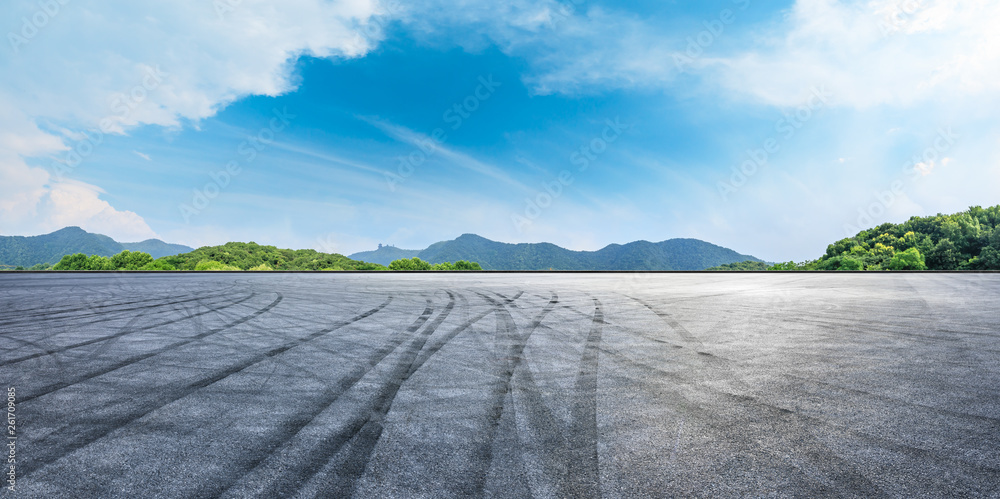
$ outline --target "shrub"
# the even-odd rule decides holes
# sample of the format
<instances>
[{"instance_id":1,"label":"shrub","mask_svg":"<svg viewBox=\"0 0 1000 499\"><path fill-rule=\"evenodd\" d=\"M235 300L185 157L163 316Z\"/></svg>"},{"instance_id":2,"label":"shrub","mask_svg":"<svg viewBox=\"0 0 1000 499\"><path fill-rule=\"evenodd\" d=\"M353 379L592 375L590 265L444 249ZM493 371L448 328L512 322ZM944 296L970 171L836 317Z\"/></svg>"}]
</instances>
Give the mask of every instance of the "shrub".
<instances>
[{"instance_id":1,"label":"shrub","mask_svg":"<svg viewBox=\"0 0 1000 499\"><path fill-rule=\"evenodd\" d=\"M217 261L211 260L204 260L197 263L195 270L198 271L235 271L242 270L234 266L224 264Z\"/></svg>"},{"instance_id":2,"label":"shrub","mask_svg":"<svg viewBox=\"0 0 1000 499\"><path fill-rule=\"evenodd\" d=\"M432 270L432 265L416 257L409 259L400 259L390 262L389 270L398 271L409 271Z\"/></svg>"},{"instance_id":3,"label":"shrub","mask_svg":"<svg viewBox=\"0 0 1000 499\"><path fill-rule=\"evenodd\" d=\"M917 248L911 248L904 251L895 253L888 264L888 269L893 270L927 270L924 257Z\"/></svg>"},{"instance_id":4,"label":"shrub","mask_svg":"<svg viewBox=\"0 0 1000 499\"><path fill-rule=\"evenodd\" d=\"M151 271L169 271L176 270L174 266L162 260L156 260L145 265L138 270Z\"/></svg>"}]
</instances>

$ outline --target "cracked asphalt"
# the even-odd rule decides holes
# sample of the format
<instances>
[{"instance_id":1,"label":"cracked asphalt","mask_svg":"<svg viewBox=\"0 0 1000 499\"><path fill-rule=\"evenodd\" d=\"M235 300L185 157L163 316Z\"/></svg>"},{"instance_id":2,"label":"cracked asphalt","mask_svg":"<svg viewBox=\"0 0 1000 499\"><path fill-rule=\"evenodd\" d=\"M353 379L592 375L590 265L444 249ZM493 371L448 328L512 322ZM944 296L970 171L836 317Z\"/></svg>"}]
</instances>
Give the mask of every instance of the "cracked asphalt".
<instances>
[{"instance_id":1,"label":"cracked asphalt","mask_svg":"<svg viewBox=\"0 0 1000 499\"><path fill-rule=\"evenodd\" d=\"M2 491L10 497L631 497L1000 496L1000 274L613 273L423 273L5 274L0 275L0 382L16 390L16 492Z\"/></svg>"}]
</instances>

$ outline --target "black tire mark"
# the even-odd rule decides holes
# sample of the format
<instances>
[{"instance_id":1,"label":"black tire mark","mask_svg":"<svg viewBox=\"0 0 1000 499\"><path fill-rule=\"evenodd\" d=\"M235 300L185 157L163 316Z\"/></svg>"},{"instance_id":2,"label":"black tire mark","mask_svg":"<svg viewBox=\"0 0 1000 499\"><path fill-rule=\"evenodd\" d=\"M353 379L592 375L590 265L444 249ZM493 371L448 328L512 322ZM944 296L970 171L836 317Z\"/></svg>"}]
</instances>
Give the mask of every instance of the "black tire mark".
<instances>
[{"instance_id":1,"label":"black tire mark","mask_svg":"<svg viewBox=\"0 0 1000 499\"><path fill-rule=\"evenodd\" d=\"M600 497L600 479L597 443L598 433L596 412L599 358L604 317L600 301L593 297L595 307L591 329L586 340L575 385L575 399L571 409L572 419L571 430L568 437L570 445L569 460L567 468L568 477L566 481L568 494L573 497Z\"/></svg>"},{"instance_id":2,"label":"black tire mark","mask_svg":"<svg viewBox=\"0 0 1000 499\"><path fill-rule=\"evenodd\" d=\"M129 357L110 365L88 373L77 376L72 379L49 385L20 398L22 404L56 391L114 371L174 349L194 342L226 330L254 319L267 312L279 304L284 297L279 292L277 297L272 303L250 314L226 324L142 354ZM151 328L153 326L117 334L111 337L117 337ZM86 344L97 342L91 341Z\"/></svg>"},{"instance_id":3,"label":"black tire mark","mask_svg":"<svg viewBox=\"0 0 1000 499\"><path fill-rule=\"evenodd\" d=\"M631 296L626 296L632 299L644 306L659 317L665 322L682 338L686 341L698 345L699 347L703 346L701 340L691 333L682 325L668 313L657 310L651 305L645 301Z\"/></svg>"},{"instance_id":4,"label":"black tire mark","mask_svg":"<svg viewBox=\"0 0 1000 499\"><path fill-rule=\"evenodd\" d=\"M841 432L864 436L866 440L873 438L845 425L837 425L823 419L806 415L773 405L751 396L733 394L684 377L677 372L667 371L632 358L612 349L601 347L600 351L617 360L647 372L651 376L640 378L623 378L629 383L636 383L648 386L648 392L670 397L675 405L679 405L687 417L699 421L699 424L715 430L741 448L740 452L749 455L770 455L777 458L785 456L790 448L810 448L803 456L817 469L828 475L834 475L832 482L848 489L854 495L865 496L886 495L862 473L815 437L811 430L819 425L835 426ZM723 418L720 412L714 411L700 398L692 401L682 386L719 397L725 404L744 408L751 412L750 418L754 421L776 421L775 426L782 428L784 439L794 443L783 446L764 439L756 439L745 435L747 422L735 417ZM671 380L671 385L654 383L651 379L664 378ZM831 490L825 488L805 495L830 494ZM618 378L624 377L611 369L610 376ZM825 448L830 452L820 453L815 447ZM887 448L898 450L899 444L893 444ZM811 478L811 473L796 466ZM827 483L819 482L825 487Z\"/></svg>"},{"instance_id":5,"label":"black tire mark","mask_svg":"<svg viewBox=\"0 0 1000 499\"><path fill-rule=\"evenodd\" d=\"M402 333L397 333L386 343L369 356L364 364L358 366L347 375L337 380L336 384L322 393L313 403L310 409L299 412L295 420L282 425L281 431L271 432L274 438L264 445L265 452L245 466L246 471L238 475L214 481L209 488L202 490L199 496L214 496L222 494L232 488L236 483L243 482L244 478L254 473L275 450L287 444L304 428L338 399L342 395L356 384L368 373L397 348L407 337L418 329L427 321L433 310L429 304L423 313Z\"/></svg>"},{"instance_id":6,"label":"black tire mark","mask_svg":"<svg viewBox=\"0 0 1000 499\"><path fill-rule=\"evenodd\" d=\"M292 340L286 343L296 343L295 347L310 340L316 339L325 334L341 328L370 316L380 311L390 304L393 298L389 296L384 303L373 309L358 315L346 321L335 322L333 328L325 328L318 332L299 340ZM277 352L272 355L266 356L273 362L302 372L321 383L326 383L328 379L313 373L308 369L286 361L276 355L283 352ZM301 326L293 326L288 318L293 316L286 314L277 314L273 312L269 315L269 319L279 318L288 324L287 328L294 331L301 329ZM218 345L231 347L234 343L245 346L242 342L234 338L228 338ZM284 330L284 328L269 327L267 332L271 335ZM314 348L336 355L336 352L318 345L313 345ZM259 348L251 345L249 354L253 355ZM270 380L270 376L261 383L261 390ZM425 314L430 315L429 307ZM251 366L247 365L242 370ZM430 307L430 299L427 306Z\"/></svg>"},{"instance_id":7,"label":"black tire mark","mask_svg":"<svg viewBox=\"0 0 1000 499\"><path fill-rule=\"evenodd\" d=\"M305 455L305 461L286 471L279 480L269 481L263 495L275 495L294 494L304 485L319 474L345 446L349 446L348 451L338 461L335 475L322 477L323 483L319 489L331 497L350 497L358 480L364 471L383 430L383 422L400 388L415 370L419 368L417 355L428 339L450 314L455 304L455 295L449 291L450 301L441 313L411 340L389 374L388 379L379 390L370 406L365 407L338 433L322 439Z\"/></svg>"},{"instance_id":8,"label":"black tire mark","mask_svg":"<svg viewBox=\"0 0 1000 499\"><path fill-rule=\"evenodd\" d=\"M480 468L473 476L476 495L480 497L485 494L486 479L494 458L494 446L504 411L507 397L511 394L511 387L514 376L521 364L524 349L531 336L550 312L555 309L559 296L553 292L550 300L534 319L524 334L518 334L516 325L509 312L504 307L513 300L505 300L503 304L483 294L479 295L492 304L497 317L496 330L497 354L490 390L491 399L486 413L486 430L487 436L484 442L477 446L477 460Z\"/></svg>"},{"instance_id":9,"label":"black tire mark","mask_svg":"<svg viewBox=\"0 0 1000 499\"><path fill-rule=\"evenodd\" d=\"M221 309L212 306L216 304L203 301L221 297L215 295L207 298L197 298L141 308L139 314L131 318L125 326L117 329L120 331L133 326L138 318L146 316L156 316L176 311L177 305L194 301L200 306L204 306L216 311ZM17 328L18 332L30 336L36 340L45 341L67 333L62 324L45 321L33 325L34 327L23 327ZM96 324L124 319L128 316L123 313L115 313L115 315L107 315L113 312L106 312L103 318L84 322L71 318L60 319L60 321L69 321L73 329L83 325L91 326ZM36 332L31 332L32 329L42 329L53 332L43 335ZM3 339L16 339L14 335L1 333ZM219 303L233 302L232 299L224 298ZM45 350L46 355L50 351ZM99 316L102 314L94 314ZM79 316L83 318L87 316Z\"/></svg>"},{"instance_id":10,"label":"black tire mark","mask_svg":"<svg viewBox=\"0 0 1000 499\"><path fill-rule=\"evenodd\" d=\"M236 365L230 366L183 386L158 390L155 397L125 412L116 411L114 419L105 424L86 427L81 431L74 432L72 438L68 441L64 439L56 441L54 435L51 440L44 440L34 445L32 464L23 468L26 475L77 450L93 443L120 428L139 420L155 411L210 385L244 370L266 359L279 354L291 348L368 317L382 310L393 300L390 296L384 303L370 310L305 337L290 341L255 356ZM46 453L43 449L47 446L53 449ZM44 456L36 458L35 452L39 452ZM269 307L276 306L280 298ZM240 319L243 323L251 319Z\"/></svg>"},{"instance_id":11,"label":"black tire mark","mask_svg":"<svg viewBox=\"0 0 1000 499\"><path fill-rule=\"evenodd\" d=\"M183 309L184 317L179 318L179 321L194 319L198 326L195 330L200 329L202 316L208 314L198 314L196 311L202 308L207 308L209 312L215 313L221 316L229 305L218 307L214 303L200 302L196 304L178 304L172 305L172 310ZM76 362L85 362L103 354L114 346L124 335L119 335L111 338L111 340L95 343L96 348L88 352L82 352L75 350L72 355L64 353L63 357L75 357L80 360ZM127 330L133 327L137 320L130 320L126 327L119 330L119 332ZM153 311L148 314L155 316L169 312L162 310ZM139 314L146 315L146 311Z\"/></svg>"},{"instance_id":12,"label":"black tire mark","mask_svg":"<svg viewBox=\"0 0 1000 499\"><path fill-rule=\"evenodd\" d=\"M254 297L256 293L253 293L243 298L231 302L218 309L210 309L205 311L199 312L183 317L160 322L155 324L135 329L126 329L112 335L99 337L84 341L29 355L7 360L0 362L0 366L5 366L25 361L46 355L50 355L108 340L115 339L127 335L150 330L159 327L190 319L199 316L218 311L220 309L232 307L244 302Z\"/></svg>"},{"instance_id":13,"label":"black tire mark","mask_svg":"<svg viewBox=\"0 0 1000 499\"><path fill-rule=\"evenodd\" d=\"M524 294L524 290L519 290L516 294L511 297L507 297L507 296L495 291L490 290L489 292L499 297L504 300L504 305L510 305L516 307L514 303L517 300Z\"/></svg>"},{"instance_id":14,"label":"black tire mark","mask_svg":"<svg viewBox=\"0 0 1000 499\"><path fill-rule=\"evenodd\" d=\"M148 309L151 306L145 305L140 307L124 308L120 309L116 307L161 301L166 297L158 297L128 302L118 302L109 304L91 305L67 309L46 311L28 314L18 313L16 318L12 321L0 322L0 328L12 327L27 323L34 324L38 322L31 318L42 317L47 321L68 320L76 322L83 318L94 316L100 316L110 313L117 313ZM213 294L207 298L225 296L226 290L212 290L198 293L187 293L190 298L154 304L153 308L206 299L205 294ZM94 311L94 314L76 314L69 317L56 317L56 316L86 310ZM178 298L177 295L167 297L165 299ZM111 309L106 311L102 309Z\"/></svg>"}]
</instances>

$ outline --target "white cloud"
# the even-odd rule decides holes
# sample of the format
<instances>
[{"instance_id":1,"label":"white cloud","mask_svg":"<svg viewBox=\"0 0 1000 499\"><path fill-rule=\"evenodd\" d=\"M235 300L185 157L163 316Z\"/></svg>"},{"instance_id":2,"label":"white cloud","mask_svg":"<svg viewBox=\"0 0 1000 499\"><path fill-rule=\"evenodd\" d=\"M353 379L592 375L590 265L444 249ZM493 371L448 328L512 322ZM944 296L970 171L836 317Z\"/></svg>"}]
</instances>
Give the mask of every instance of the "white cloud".
<instances>
[{"instance_id":1,"label":"white cloud","mask_svg":"<svg viewBox=\"0 0 1000 499\"><path fill-rule=\"evenodd\" d=\"M1000 32L994 28L1000 21L1000 3L988 0L953 1L949 0L878 0L851 2L828 0L798 0L787 16L784 31L764 35L755 48L737 55L704 61L705 69L729 88L769 104L784 106L796 105L803 90L815 85L825 85L833 91L835 104L862 109L884 104L904 107L927 101L951 102L1000 90Z\"/></svg>"},{"instance_id":2,"label":"white cloud","mask_svg":"<svg viewBox=\"0 0 1000 499\"><path fill-rule=\"evenodd\" d=\"M400 18L408 29L427 39L447 44L456 43L472 51L493 44L508 55L526 60L532 68L523 78L526 85L537 94L566 93L587 93L606 88L662 85L672 80L678 74L673 55L684 49L683 36L667 33L631 14L594 7L585 7L581 1L559 0L492 2L465 0L461 1L431 1L409 6Z\"/></svg>"},{"instance_id":3,"label":"white cloud","mask_svg":"<svg viewBox=\"0 0 1000 499\"><path fill-rule=\"evenodd\" d=\"M98 145L103 134L123 134L131 127L146 124L172 127L210 117L227 104L246 95L278 95L295 88L292 64L303 53L319 57L357 57L369 51L381 33L366 24L380 12L374 0L287 0L279 5L263 0L221 1L183 0L166 3L102 2L97 3L69 2L52 15L42 12L38 2L22 0L2 2L0 16L10 33L0 51L0 157L0 233L40 233L67 223L116 237L135 238L155 235L138 214L117 210L100 197L104 192L98 187L71 181L76 168L94 167L87 162L87 132ZM28 164L32 157L46 164L70 163L65 178ZM81 153L82 164L68 155L72 147ZM22 18L45 21L25 28Z\"/></svg>"},{"instance_id":4,"label":"white cloud","mask_svg":"<svg viewBox=\"0 0 1000 499\"><path fill-rule=\"evenodd\" d=\"M376 127L388 135L398 140L413 146L415 151L426 157L438 154L451 164L487 177L497 180L528 193L531 189L508 175L503 169L483 162L471 156L447 147L444 142L411 130L405 127L381 120L362 117L363 120Z\"/></svg>"}]
</instances>

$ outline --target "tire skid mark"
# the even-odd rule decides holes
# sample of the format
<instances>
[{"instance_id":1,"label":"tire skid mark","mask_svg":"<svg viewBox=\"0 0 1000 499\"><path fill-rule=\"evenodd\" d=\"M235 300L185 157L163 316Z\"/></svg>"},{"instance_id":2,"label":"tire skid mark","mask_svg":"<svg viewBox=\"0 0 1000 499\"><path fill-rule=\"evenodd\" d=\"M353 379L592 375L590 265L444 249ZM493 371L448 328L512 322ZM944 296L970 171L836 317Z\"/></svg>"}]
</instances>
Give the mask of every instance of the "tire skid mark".
<instances>
[{"instance_id":1,"label":"tire skid mark","mask_svg":"<svg viewBox=\"0 0 1000 499\"><path fill-rule=\"evenodd\" d=\"M160 322L155 324L134 329L124 329L112 335L99 337L84 341L29 355L7 360L0 362L0 367L17 363L47 355L50 355L108 340L115 339L127 335L150 330L159 327L190 319L199 316L218 311L220 309L231 307L242 303L254 297L257 294L253 292L245 297L231 302L217 309L210 308L209 310L199 312L183 317Z\"/></svg>"},{"instance_id":2,"label":"tire skid mark","mask_svg":"<svg viewBox=\"0 0 1000 499\"><path fill-rule=\"evenodd\" d=\"M383 309L393 300L391 296L386 301L377 307L345 321L341 321L324 331L318 332L304 338L297 339L263 353L238 365L228 367L187 385L158 392L156 397L124 414L119 415L108 425L91 427L88 431L75 433L72 441L67 443L64 439L48 444L59 451L49 453L30 468L25 467L25 475L37 469L77 450L93 443L121 427L132 423L161 408L185 397L196 391L223 379L290 348L288 345L295 346L370 316ZM35 446L42 447L49 442L44 441Z\"/></svg>"},{"instance_id":3,"label":"tire skid mark","mask_svg":"<svg viewBox=\"0 0 1000 499\"><path fill-rule=\"evenodd\" d=\"M376 314L390 304L393 298L390 296L385 302L370 310L346 320L341 321L303 337L287 341L280 345L254 355L240 363L226 368L191 384L184 390L189 393L208 386L245 370L265 360L273 358L293 348L314 340L332 332ZM425 311L426 315L430 314L430 307Z\"/></svg>"},{"instance_id":4,"label":"tire skid mark","mask_svg":"<svg viewBox=\"0 0 1000 499\"><path fill-rule=\"evenodd\" d=\"M586 340L575 384L575 400L571 408L572 422L569 435L570 449L567 471L569 475L566 481L568 495L574 497L601 497L598 451L597 447L598 433L596 412L599 359L604 319L601 303L597 298L593 298L595 308L591 328Z\"/></svg>"},{"instance_id":5,"label":"tire skid mark","mask_svg":"<svg viewBox=\"0 0 1000 499\"><path fill-rule=\"evenodd\" d=\"M517 306L512 304L517 300L524 294L524 290L519 290L516 294L511 297L507 297L507 296L495 291L491 290L489 292L499 297L504 300L504 305L511 305L516 307Z\"/></svg>"},{"instance_id":6,"label":"tire skid mark","mask_svg":"<svg viewBox=\"0 0 1000 499\"><path fill-rule=\"evenodd\" d=\"M240 363L224 369L191 384L189 388L198 389L206 387L223 379L243 371L266 360L272 361L307 373L319 381L326 381L321 378L293 364L283 361L278 355L298 346L311 341L380 312L392 302L393 297L389 296L385 301L376 307L346 320L336 322L331 326L327 327L303 337L287 341L262 353L257 353ZM428 300L428 309L424 311L426 315L431 315L430 300ZM262 384L262 389L270 380L269 376Z\"/></svg>"},{"instance_id":7,"label":"tire skid mark","mask_svg":"<svg viewBox=\"0 0 1000 499\"><path fill-rule=\"evenodd\" d=\"M796 412L762 401L753 396L733 394L684 377L676 372L667 371L629 357L618 351L601 347L602 352L617 360L650 373L650 379L669 378L673 385L682 385L701 392L708 392L723 399L734 406L741 407L750 411L754 420L780 420L786 432L788 440L795 443L808 442L829 451L823 454L812 449L803 456L812 466L812 472L796 465L807 477L814 478L816 472L831 477L831 481L841 487L848 487L852 494L863 496L885 495L876 484L816 437L810 430L818 424L838 427L839 430L869 439L874 438L842 425ZM707 406L703 400L690 400L678 387L671 391L664 391L664 385L642 378L625 378L627 382L648 385L652 393L659 393L670 397L673 402L681 406L684 413L722 435L741 436L747 424L744 418L731 418L724 420ZM766 445L768 441L743 437L731 442L741 447L741 452L750 455L760 453L781 457L787 455L787 449L774 445ZM825 488L828 484L826 480L816 481ZM613 371L609 371L614 378L623 376ZM899 444L892 444L896 451ZM808 444L802 447L813 449ZM828 494L833 491L823 490Z\"/></svg>"},{"instance_id":8,"label":"tire skid mark","mask_svg":"<svg viewBox=\"0 0 1000 499\"><path fill-rule=\"evenodd\" d=\"M213 303L203 302L193 304L189 303L171 305L173 311L182 310L184 315L180 320L194 320L196 324L195 330L200 329L201 325L202 317L208 314L198 314L197 311L204 307L209 311L221 316L227 306L220 307ZM64 357L76 357L81 362L91 359L104 353L112 348L124 336L114 336L111 340L95 343L96 348L88 352L73 351L73 355L63 354ZM126 327L119 329L119 332L132 328L136 321L131 320ZM148 314L154 316L169 312L163 310L154 311ZM144 312L139 315L147 315Z\"/></svg>"},{"instance_id":9,"label":"tire skid mark","mask_svg":"<svg viewBox=\"0 0 1000 499\"><path fill-rule=\"evenodd\" d=\"M668 313L655 309L652 305L645 301L638 298L626 295L628 297L644 306L659 317L665 322L680 336L687 342L699 345L699 347L703 346L703 342L690 332Z\"/></svg>"},{"instance_id":10,"label":"tire skid mark","mask_svg":"<svg viewBox=\"0 0 1000 499\"><path fill-rule=\"evenodd\" d=\"M254 319L271 310L281 302L284 296L276 292L277 298L268 305L250 314L226 324L142 354L129 357L115 363L76 377L71 380L63 381L52 384L21 397L21 403L25 403L45 395L117 370L168 351L194 342L226 330ZM117 334L111 337L117 337L151 328L147 327ZM95 343L91 341L86 344Z\"/></svg>"},{"instance_id":11,"label":"tire skid mark","mask_svg":"<svg viewBox=\"0 0 1000 499\"><path fill-rule=\"evenodd\" d=\"M108 304L94 305L58 310L44 311L29 314L19 313L14 321L0 321L0 328L15 326L27 323L38 323L30 318L43 317L46 321L65 320L77 321L82 318L93 316L100 316L110 313L119 313L171 305L179 303L183 303L205 299L205 294L212 294L216 297L225 295L226 291L234 286L223 290L214 290L190 293L181 296L192 296L187 298L170 302L162 302L165 299L180 298L176 295L125 302L119 302ZM82 315L78 314L67 317L53 317L60 315L85 310L95 311L93 314ZM139 307L117 309L113 307L141 304L151 302L161 302ZM102 311L96 311L106 309L112 310Z\"/></svg>"},{"instance_id":12,"label":"tire skid mark","mask_svg":"<svg viewBox=\"0 0 1000 499\"><path fill-rule=\"evenodd\" d=\"M494 447L505 408L507 397L511 394L513 378L519 370L523 356L523 351L535 330L539 327L546 316L555 309L559 299L556 293L552 291L552 296L543 309L532 321L524 334L518 334L516 325L506 307L512 300L501 303L483 294L479 295L492 304L497 317L496 331L497 355L490 390L491 399L487 411L486 430L487 438L478 448L477 454L480 468L474 475L476 492L479 497L485 494L486 479L494 459ZM528 378L532 385L533 392L537 394L538 390L533 383L533 379Z\"/></svg>"},{"instance_id":13,"label":"tire skid mark","mask_svg":"<svg viewBox=\"0 0 1000 499\"><path fill-rule=\"evenodd\" d=\"M71 355L65 353L68 349L45 346L45 342L60 334L64 335L65 331L60 331L41 337L36 342L29 342L40 352L28 358L51 358L59 370L65 369L63 356L71 364L85 359L89 359L104 352L112 345L115 340L105 342L95 350L87 352L75 352ZM138 322L148 315L157 315L176 311L177 304L173 304L173 309L154 312L150 309L141 311L138 315L134 316L124 325L118 328L119 333L131 330ZM18 338L8 336L3 338L8 340L25 341ZM191 318L190 313L179 320ZM211 312L220 310L209 306ZM101 321L92 321L89 325ZM16 359L11 363L20 361ZM62 356L56 355L63 352Z\"/></svg>"},{"instance_id":14,"label":"tire skid mark","mask_svg":"<svg viewBox=\"0 0 1000 499\"><path fill-rule=\"evenodd\" d=\"M365 363L358 366L346 376L337 380L335 385L324 391L315 401L308 411L300 411L297 417L289 423L283 424L280 431L270 432L275 437L264 445L267 451L247 465L244 472L227 478L222 478L212 481L211 490L204 490L198 495L217 496L227 492L238 483L243 482L244 478L258 471L269 456L277 453L276 449L289 445L296 435L338 399L344 393L356 384L407 339L408 335L416 331L426 322L433 311L428 300L428 306L420 316L402 333L398 333L368 357ZM389 303L384 303L382 308Z\"/></svg>"},{"instance_id":15,"label":"tire skid mark","mask_svg":"<svg viewBox=\"0 0 1000 499\"><path fill-rule=\"evenodd\" d=\"M70 319L61 319L56 323L50 323L46 321L39 322L30 327L19 327L14 330L42 340L47 340L67 333L66 327L76 328L82 325L89 326L102 323L125 319L129 315L124 313L116 313L110 316L106 314L94 314L103 318L83 322ZM190 300L184 300L140 309L138 316L155 316L177 311L178 306L187 303L198 302L194 305L207 307L213 310L220 310L212 306L216 304L200 301L222 298L219 303L233 302L232 299L219 296L212 296L207 298L198 298ZM33 330L53 331L45 335L29 332ZM15 337L10 334L2 334L2 338L6 339ZM62 324L63 320L71 322L68 324ZM129 320L129 325L134 324L134 320Z\"/></svg>"},{"instance_id":16,"label":"tire skid mark","mask_svg":"<svg viewBox=\"0 0 1000 499\"><path fill-rule=\"evenodd\" d=\"M916 408L918 410L927 411L944 416L957 418L986 425L994 425L1000 428L1000 418L968 413L955 410L927 405L887 395L879 394L860 389L821 380L807 378L786 372L783 376L798 380L805 384L814 384L823 386L830 389L853 394L893 404L904 405Z\"/></svg>"},{"instance_id":17,"label":"tire skid mark","mask_svg":"<svg viewBox=\"0 0 1000 499\"><path fill-rule=\"evenodd\" d=\"M231 285L224 288L215 287L198 290L184 290L180 293L177 287L173 288L162 296L157 298L146 298L141 300L127 301L116 301L112 303L96 305L88 302L85 306L81 306L79 301L71 303L71 299L67 298L63 300L61 305L31 307L17 310L11 310L0 314L0 316L15 315L19 318L26 316L45 315L60 314L94 308L104 308L141 303L165 299L170 299L185 296L205 295L210 293L220 295L232 291L235 285ZM56 295L64 295L69 294L75 296L81 296L81 288L60 286L51 289L46 293ZM99 291L95 289L86 288L86 291L96 294L103 294L109 296L103 301L111 301L122 293L114 293L119 290ZM62 306L71 308L58 308Z\"/></svg>"},{"instance_id":18,"label":"tire skid mark","mask_svg":"<svg viewBox=\"0 0 1000 499\"><path fill-rule=\"evenodd\" d=\"M334 476L322 477L324 482L320 488L331 497L350 497L358 480L364 471L383 430L383 423L401 386L420 366L418 354L428 339L450 314L455 305L455 294L448 291L450 301L435 319L418 332L420 325L415 323L410 329L415 334L392 369L387 380L380 388L371 403L363 405L346 426L337 433L321 439L306 452L299 453L303 461L287 468L279 480L269 480L264 491L257 491L260 496L293 495L309 481L315 478L336 458L338 466L333 467L339 472ZM375 365L371 363L364 372L343 381L311 415L284 443L290 444L294 437L337 400L341 394L358 382ZM265 473L263 461L249 473ZM336 457L346 447L345 456ZM383 360L377 359L375 364Z\"/></svg>"},{"instance_id":19,"label":"tire skid mark","mask_svg":"<svg viewBox=\"0 0 1000 499\"><path fill-rule=\"evenodd\" d=\"M79 449L91 444L112 432L172 402L177 400L199 388L199 381L177 390L157 393L151 402L127 412L117 412L111 420L103 420L104 424L84 424L82 429L77 428L70 439L63 438L60 431L53 432L41 440L32 444L33 451L29 461L21 467L22 473L27 475ZM275 292L278 296L271 304L251 314L183 341L172 344L139 356L135 356L113 365L78 377L71 381L50 385L43 390L34 392L22 398L22 403L122 368L180 346L190 343L249 321L265 313L276 306L283 300L282 294ZM63 429L78 425L65 425Z\"/></svg>"}]
</instances>

